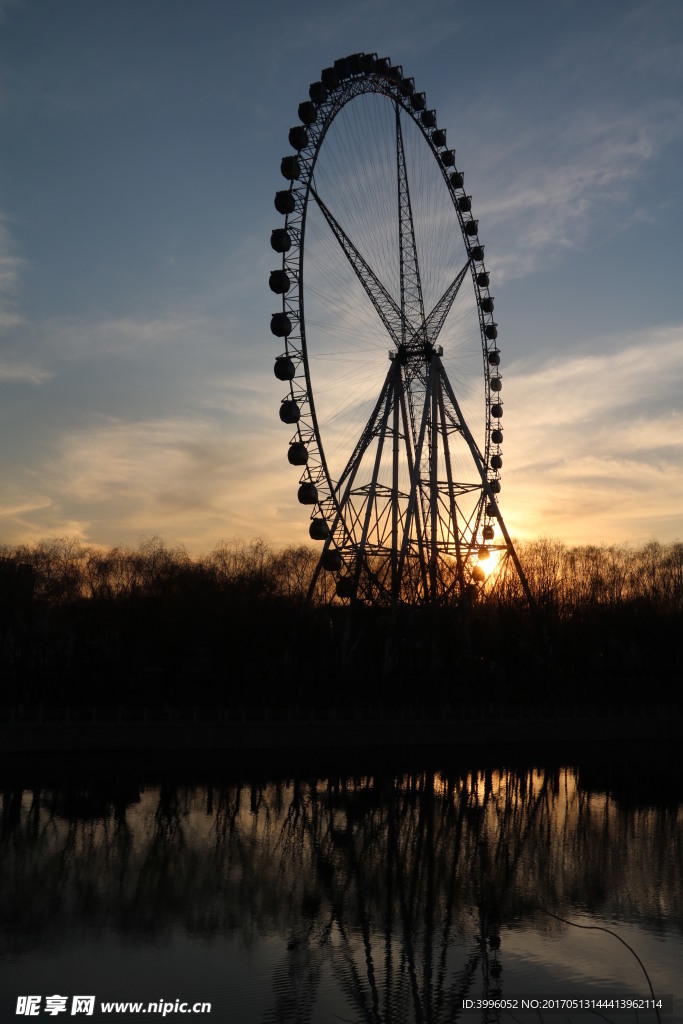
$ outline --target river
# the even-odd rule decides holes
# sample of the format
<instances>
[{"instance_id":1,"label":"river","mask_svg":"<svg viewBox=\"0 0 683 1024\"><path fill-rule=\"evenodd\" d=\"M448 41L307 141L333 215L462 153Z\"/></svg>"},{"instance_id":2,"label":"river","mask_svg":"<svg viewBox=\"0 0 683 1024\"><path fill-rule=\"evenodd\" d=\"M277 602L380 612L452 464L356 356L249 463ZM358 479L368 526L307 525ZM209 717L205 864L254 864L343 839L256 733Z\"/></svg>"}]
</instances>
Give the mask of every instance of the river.
<instances>
[{"instance_id":1,"label":"river","mask_svg":"<svg viewBox=\"0 0 683 1024\"><path fill-rule=\"evenodd\" d=\"M437 1024L453 1021L683 1021L683 796L680 777L655 755L646 762L621 750L600 759L522 764L490 757L474 764L373 767L369 757L361 770L246 766L174 764L82 764L75 770L27 768L5 774L0 843L0 1012L3 1019L78 1017L133 1021L193 1018L247 1024L355 1022Z\"/></svg>"}]
</instances>

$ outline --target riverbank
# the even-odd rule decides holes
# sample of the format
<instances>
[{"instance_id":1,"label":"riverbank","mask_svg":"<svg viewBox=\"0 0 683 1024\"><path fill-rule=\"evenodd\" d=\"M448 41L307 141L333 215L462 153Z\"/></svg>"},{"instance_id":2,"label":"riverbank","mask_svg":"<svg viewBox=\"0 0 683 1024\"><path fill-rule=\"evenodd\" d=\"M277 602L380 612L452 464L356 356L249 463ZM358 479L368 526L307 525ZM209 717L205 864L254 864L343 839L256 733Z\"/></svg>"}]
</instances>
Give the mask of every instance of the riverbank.
<instances>
[{"instance_id":1,"label":"riverbank","mask_svg":"<svg viewBox=\"0 0 683 1024\"><path fill-rule=\"evenodd\" d=\"M536 600L534 610L508 579L490 601L466 594L443 606L400 604L395 611L379 606L328 604L323 593L304 601L318 555L308 547L273 553L261 544L226 546L199 561L153 542L135 551L98 551L65 541L8 551L0 559L0 699L3 707L157 707L332 706L496 705L679 704L683 668L683 545L648 545L639 551L594 548L569 549L548 540L519 547L519 553Z\"/></svg>"},{"instance_id":2,"label":"riverbank","mask_svg":"<svg viewBox=\"0 0 683 1024\"><path fill-rule=\"evenodd\" d=\"M433 749L455 750L496 745L517 748L541 744L669 744L683 741L683 709L677 706L590 706L552 707L544 706L512 708L503 706L456 709L448 707L425 709L325 708L153 709L13 709L0 712L0 749L1 753L198 751L251 752Z\"/></svg>"}]
</instances>

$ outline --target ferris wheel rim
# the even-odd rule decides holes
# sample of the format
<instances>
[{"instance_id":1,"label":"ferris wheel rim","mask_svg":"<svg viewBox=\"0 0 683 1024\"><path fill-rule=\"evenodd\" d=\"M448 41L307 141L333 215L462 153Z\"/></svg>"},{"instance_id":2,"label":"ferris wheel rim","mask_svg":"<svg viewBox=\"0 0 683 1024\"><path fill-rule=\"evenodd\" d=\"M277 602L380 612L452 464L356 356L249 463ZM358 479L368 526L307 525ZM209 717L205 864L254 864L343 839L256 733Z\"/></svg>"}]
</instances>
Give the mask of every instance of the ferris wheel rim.
<instances>
[{"instance_id":1,"label":"ferris wheel rim","mask_svg":"<svg viewBox=\"0 0 683 1024\"><path fill-rule=\"evenodd\" d=\"M436 162L456 215L467 254L467 266L477 307L483 371L485 420L483 461L495 492L499 490L499 465L491 465L493 457L502 465L499 454L501 431L502 404L496 395L500 385L497 325L493 318L493 301L476 221L471 212L471 202L464 189L464 176L455 168L454 152L439 140L435 112L432 122L425 124L421 114L427 108L424 94L415 94L413 80L404 78L400 66L392 66L388 60L362 54L343 59L348 62L360 59L362 69L340 74L338 83L328 90L322 81L311 86L311 99L299 105L299 114L307 144L299 147L291 138L296 129L290 131L290 141L296 155L283 158L281 169L284 176L289 178L289 193L292 198L285 213L285 234L289 236L290 246L282 252L282 272L292 271L296 279L293 295L283 291L281 315L284 320L291 318L285 338L285 357L294 362L296 371L289 378L288 402L293 416L296 408L296 421L280 417L296 426L296 431L290 445L306 448L306 458L300 478L299 501L314 506L311 518L329 519L329 506L339 505L335 490L336 481L330 470L316 404L305 318L305 241L311 195L315 193L315 170L329 130L342 110L362 95L384 96L417 127ZM424 103L416 105L413 96L423 97ZM483 488L480 500L482 507L487 500ZM314 93L323 99L314 101ZM319 487L326 493L321 499Z\"/></svg>"}]
</instances>

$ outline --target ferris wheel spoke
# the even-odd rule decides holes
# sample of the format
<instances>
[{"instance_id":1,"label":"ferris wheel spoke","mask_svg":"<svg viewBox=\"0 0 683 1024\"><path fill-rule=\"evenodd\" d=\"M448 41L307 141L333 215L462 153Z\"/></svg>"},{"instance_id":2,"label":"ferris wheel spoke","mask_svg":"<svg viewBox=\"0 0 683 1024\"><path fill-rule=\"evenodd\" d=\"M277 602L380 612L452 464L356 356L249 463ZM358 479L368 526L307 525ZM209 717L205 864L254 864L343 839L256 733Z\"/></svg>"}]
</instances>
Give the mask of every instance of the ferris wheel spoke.
<instances>
[{"instance_id":1,"label":"ferris wheel spoke","mask_svg":"<svg viewBox=\"0 0 683 1024\"><path fill-rule=\"evenodd\" d=\"M459 291L470 265L469 258L453 281L436 304L427 318L425 324L427 340L434 346Z\"/></svg>"},{"instance_id":2,"label":"ferris wheel spoke","mask_svg":"<svg viewBox=\"0 0 683 1024\"><path fill-rule=\"evenodd\" d=\"M419 347L426 342L426 334L423 296L416 242L401 122L401 108L397 101L395 107L399 237L400 281L401 342L404 347L408 341ZM416 330L410 330L410 322L418 325Z\"/></svg>"},{"instance_id":3,"label":"ferris wheel spoke","mask_svg":"<svg viewBox=\"0 0 683 1024\"><path fill-rule=\"evenodd\" d=\"M334 217L311 183L310 192L342 249L352 268L395 344L400 344L403 319L400 308L367 262Z\"/></svg>"}]
</instances>

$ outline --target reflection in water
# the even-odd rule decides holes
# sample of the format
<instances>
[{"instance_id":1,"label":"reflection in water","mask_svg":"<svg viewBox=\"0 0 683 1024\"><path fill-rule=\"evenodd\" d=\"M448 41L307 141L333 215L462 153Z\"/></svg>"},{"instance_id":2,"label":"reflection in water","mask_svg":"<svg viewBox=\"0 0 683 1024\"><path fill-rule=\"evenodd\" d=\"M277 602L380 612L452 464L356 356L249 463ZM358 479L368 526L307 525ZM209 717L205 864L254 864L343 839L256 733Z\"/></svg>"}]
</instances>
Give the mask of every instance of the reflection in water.
<instances>
[{"instance_id":1,"label":"reflection in water","mask_svg":"<svg viewBox=\"0 0 683 1024\"><path fill-rule=\"evenodd\" d=\"M591 966L589 957L578 968L552 961L553 940L571 930L559 917L637 930L683 946L683 804L627 806L604 793L585 790L575 770L497 770L449 775L426 773L395 778L299 779L258 784L44 789L4 792L0 845L0 895L4 909L2 953L30 955L43 948L58 948L65 937L85 944L112 932L141 945L183 930L206 941L231 934L252 948L269 935L283 939L273 966L268 1021L309 1021L325 1009L348 1021L440 1022L458 1019L462 997L542 991L522 962L543 940L550 958L537 977L560 980L563 993L605 990L649 994L647 978L623 947L606 939L604 963ZM655 987L670 992L676 987L660 965Z\"/></svg>"}]
</instances>

